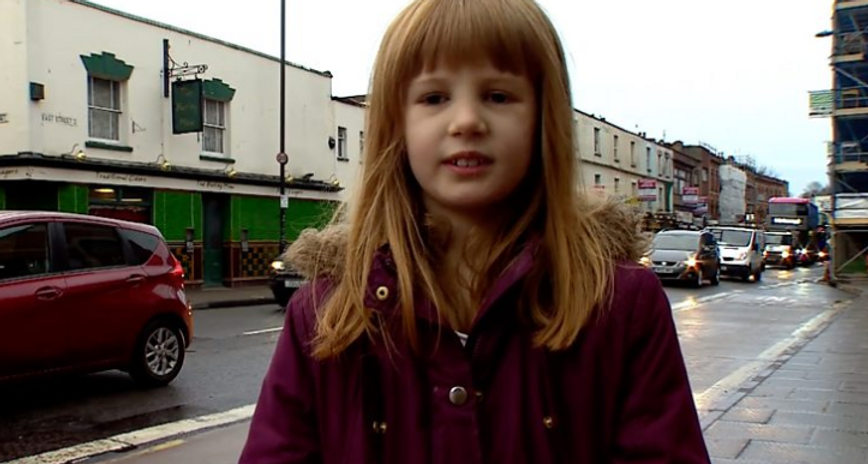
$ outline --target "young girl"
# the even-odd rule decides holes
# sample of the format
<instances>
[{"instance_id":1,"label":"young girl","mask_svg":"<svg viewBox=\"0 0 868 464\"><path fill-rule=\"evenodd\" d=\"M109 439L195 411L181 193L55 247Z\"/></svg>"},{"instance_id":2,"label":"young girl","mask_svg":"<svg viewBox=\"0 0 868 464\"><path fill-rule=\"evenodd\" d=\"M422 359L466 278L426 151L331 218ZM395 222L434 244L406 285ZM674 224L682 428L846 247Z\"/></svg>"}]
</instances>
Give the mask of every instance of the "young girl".
<instances>
[{"instance_id":1,"label":"young girl","mask_svg":"<svg viewBox=\"0 0 868 464\"><path fill-rule=\"evenodd\" d=\"M290 301L285 325L264 384L240 463L244 464L464 463L690 463L709 463L668 301L655 276L635 263L644 249L635 214L615 202L595 204L579 193L573 115L564 52L552 24L534 0L416 0L397 17L385 34L373 74L362 181L349 214L323 233L307 232L289 249L288 262L313 280Z\"/></svg>"}]
</instances>

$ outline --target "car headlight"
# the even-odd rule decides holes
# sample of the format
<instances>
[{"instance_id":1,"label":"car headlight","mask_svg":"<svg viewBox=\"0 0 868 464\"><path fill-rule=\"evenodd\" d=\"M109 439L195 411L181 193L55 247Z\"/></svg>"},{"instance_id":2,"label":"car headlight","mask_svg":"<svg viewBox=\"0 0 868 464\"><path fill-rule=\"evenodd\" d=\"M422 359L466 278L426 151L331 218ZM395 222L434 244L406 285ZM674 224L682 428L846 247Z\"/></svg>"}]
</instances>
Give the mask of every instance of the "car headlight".
<instances>
[{"instance_id":1,"label":"car headlight","mask_svg":"<svg viewBox=\"0 0 868 464\"><path fill-rule=\"evenodd\" d=\"M285 269L285 265L283 261L276 261L272 262L271 266L273 270L278 271L282 271Z\"/></svg>"},{"instance_id":2,"label":"car headlight","mask_svg":"<svg viewBox=\"0 0 868 464\"><path fill-rule=\"evenodd\" d=\"M785 249L782 253L782 258L784 258L785 259L790 257L790 252L786 250Z\"/></svg>"},{"instance_id":3,"label":"car headlight","mask_svg":"<svg viewBox=\"0 0 868 464\"><path fill-rule=\"evenodd\" d=\"M747 253L745 252L739 253L738 260L745 260L747 257Z\"/></svg>"},{"instance_id":4,"label":"car headlight","mask_svg":"<svg viewBox=\"0 0 868 464\"><path fill-rule=\"evenodd\" d=\"M651 266L652 263L649 257L647 256L643 256L640 260L640 264L641 264L645 266Z\"/></svg>"},{"instance_id":5,"label":"car headlight","mask_svg":"<svg viewBox=\"0 0 868 464\"><path fill-rule=\"evenodd\" d=\"M685 265L690 268L695 268L697 264L697 261L693 258L687 259L689 260L684 261L684 265Z\"/></svg>"}]
</instances>

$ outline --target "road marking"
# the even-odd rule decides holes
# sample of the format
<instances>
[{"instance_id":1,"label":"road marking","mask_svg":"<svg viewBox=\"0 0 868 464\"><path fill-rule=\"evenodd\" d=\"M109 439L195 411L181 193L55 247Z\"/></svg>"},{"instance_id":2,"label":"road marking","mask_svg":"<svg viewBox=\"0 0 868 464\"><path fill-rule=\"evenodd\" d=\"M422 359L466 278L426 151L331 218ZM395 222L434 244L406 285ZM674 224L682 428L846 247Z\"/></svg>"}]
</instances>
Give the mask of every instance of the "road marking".
<instances>
[{"instance_id":1,"label":"road marking","mask_svg":"<svg viewBox=\"0 0 868 464\"><path fill-rule=\"evenodd\" d=\"M114 463L127 461L151 454L153 454L180 446L186 443L186 441L182 439L175 439L152 446L153 447L148 447L139 451L126 454L116 459L112 459L110 462Z\"/></svg>"},{"instance_id":2,"label":"road marking","mask_svg":"<svg viewBox=\"0 0 868 464\"><path fill-rule=\"evenodd\" d=\"M256 404L251 404L222 412L174 422L114 436L109 438L93 441L58 450L51 451L6 462L6 464L68 464L112 452L118 452L129 451L147 444L204 430L232 424L249 419L252 415Z\"/></svg>"},{"instance_id":3,"label":"road marking","mask_svg":"<svg viewBox=\"0 0 868 464\"><path fill-rule=\"evenodd\" d=\"M824 328L842 311L846 304L839 304L821 313L803 324L791 333L791 336L781 340L761 353L756 359L745 364L704 391L698 394L694 394L694 400L701 417L719 409L723 405L729 403L730 395L736 394L744 383L758 374L770 368L784 356L793 349L807 341L810 337Z\"/></svg>"},{"instance_id":4,"label":"road marking","mask_svg":"<svg viewBox=\"0 0 868 464\"><path fill-rule=\"evenodd\" d=\"M677 313L695 309L703 304L737 295L738 294L743 293L743 290L735 290L733 291L719 293L699 298L690 298L672 306L673 312Z\"/></svg>"},{"instance_id":5,"label":"road marking","mask_svg":"<svg viewBox=\"0 0 868 464\"><path fill-rule=\"evenodd\" d=\"M243 335L246 336L258 335L263 334L277 332L282 330L282 327L273 327L275 328L271 328L244 332Z\"/></svg>"}]
</instances>

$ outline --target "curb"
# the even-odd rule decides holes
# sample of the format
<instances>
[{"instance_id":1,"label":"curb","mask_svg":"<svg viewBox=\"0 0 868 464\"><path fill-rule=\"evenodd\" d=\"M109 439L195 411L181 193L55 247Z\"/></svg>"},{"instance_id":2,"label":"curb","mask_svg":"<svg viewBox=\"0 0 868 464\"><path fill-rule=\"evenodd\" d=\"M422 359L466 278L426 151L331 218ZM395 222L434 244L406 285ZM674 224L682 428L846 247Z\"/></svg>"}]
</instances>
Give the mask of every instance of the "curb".
<instances>
[{"instance_id":1,"label":"curb","mask_svg":"<svg viewBox=\"0 0 868 464\"><path fill-rule=\"evenodd\" d=\"M225 300L202 303L193 303L191 308L195 311L202 310L234 307L255 306L273 304L277 304L275 299L272 297L255 297L251 298L230 300Z\"/></svg>"}]
</instances>

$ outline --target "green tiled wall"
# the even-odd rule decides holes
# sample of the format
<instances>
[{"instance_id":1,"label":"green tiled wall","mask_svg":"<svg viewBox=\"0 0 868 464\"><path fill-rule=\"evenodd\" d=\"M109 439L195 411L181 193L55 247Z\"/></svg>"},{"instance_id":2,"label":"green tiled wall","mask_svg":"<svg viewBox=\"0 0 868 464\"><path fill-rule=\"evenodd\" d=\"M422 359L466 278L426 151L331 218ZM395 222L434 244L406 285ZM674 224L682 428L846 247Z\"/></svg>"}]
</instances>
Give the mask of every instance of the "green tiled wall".
<instances>
[{"instance_id":1,"label":"green tiled wall","mask_svg":"<svg viewBox=\"0 0 868 464\"><path fill-rule=\"evenodd\" d=\"M89 207L89 191L88 186L72 184L66 184L58 186L58 211L81 214L87 214Z\"/></svg>"},{"instance_id":2,"label":"green tiled wall","mask_svg":"<svg viewBox=\"0 0 868 464\"><path fill-rule=\"evenodd\" d=\"M279 241L279 199L275 198L246 196L232 196L231 237L233 241L240 241L242 229L248 229L248 239L252 241ZM286 217L286 226L287 240L291 241L295 239L303 229L314 227L321 227L329 222L334 207L333 202L291 199L288 205Z\"/></svg>"},{"instance_id":3,"label":"green tiled wall","mask_svg":"<svg viewBox=\"0 0 868 464\"><path fill-rule=\"evenodd\" d=\"M202 197L200 193L195 192L161 191L154 191L153 223L163 234L167 241L184 241L186 237L186 231L189 226L194 228L194 239L198 241L202 240Z\"/></svg>"}]
</instances>

